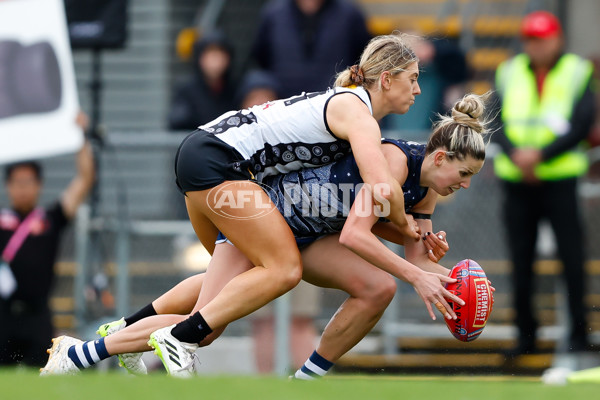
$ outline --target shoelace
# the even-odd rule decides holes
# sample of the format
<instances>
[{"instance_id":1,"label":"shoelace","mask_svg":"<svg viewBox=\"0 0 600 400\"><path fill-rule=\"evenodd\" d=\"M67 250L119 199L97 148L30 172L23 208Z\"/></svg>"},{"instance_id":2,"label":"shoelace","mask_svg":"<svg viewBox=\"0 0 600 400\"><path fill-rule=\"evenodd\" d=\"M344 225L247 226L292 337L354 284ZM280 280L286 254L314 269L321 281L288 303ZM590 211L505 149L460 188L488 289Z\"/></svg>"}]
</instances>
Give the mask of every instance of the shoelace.
<instances>
[{"instance_id":1,"label":"shoelace","mask_svg":"<svg viewBox=\"0 0 600 400\"><path fill-rule=\"evenodd\" d=\"M123 359L128 361L129 362L133 362L137 363L138 360L141 359L143 353L124 353L120 355Z\"/></svg>"},{"instance_id":2,"label":"shoelace","mask_svg":"<svg viewBox=\"0 0 600 400\"><path fill-rule=\"evenodd\" d=\"M107 336L111 335L125 328L125 325L123 324L118 324L118 325L110 327L111 328L107 329Z\"/></svg>"},{"instance_id":3,"label":"shoelace","mask_svg":"<svg viewBox=\"0 0 600 400\"><path fill-rule=\"evenodd\" d=\"M192 357L193 357L193 365L192 367L194 372L197 373L201 364L200 360L196 353L194 353Z\"/></svg>"},{"instance_id":4,"label":"shoelace","mask_svg":"<svg viewBox=\"0 0 600 400\"><path fill-rule=\"evenodd\" d=\"M198 357L195 353L192 353L191 360L190 362L184 365L179 369L173 371L173 372L177 372L190 370L195 375L201 363Z\"/></svg>"},{"instance_id":5,"label":"shoelace","mask_svg":"<svg viewBox=\"0 0 600 400\"><path fill-rule=\"evenodd\" d=\"M125 353L120 355L121 356L121 360L122 366L129 369L130 370L135 371L144 369L139 365L144 363L141 361L142 353Z\"/></svg>"}]
</instances>

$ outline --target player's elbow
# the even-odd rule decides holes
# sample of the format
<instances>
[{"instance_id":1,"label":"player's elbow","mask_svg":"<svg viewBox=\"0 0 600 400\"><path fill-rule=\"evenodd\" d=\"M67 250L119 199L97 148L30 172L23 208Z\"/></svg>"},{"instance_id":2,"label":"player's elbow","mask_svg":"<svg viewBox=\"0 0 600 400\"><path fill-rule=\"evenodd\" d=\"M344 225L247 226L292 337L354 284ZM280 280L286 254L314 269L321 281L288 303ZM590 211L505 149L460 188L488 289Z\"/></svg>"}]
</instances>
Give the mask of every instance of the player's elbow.
<instances>
[{"instance_id":1,"label":"player's elbow","mask_svg":"<svg viewBox=\"0 0 600 400\"><path fill-rule=\"evenodd\" d=\"M384 209L394 202L398 195L402 196L402 193L399 194L397 185L392 184L395 182L385 182L377 183L372 186L371 193L375 201L379 207L383 207Z\"/></svg>"},{"instance_id":2,"label":"player's elbow","mask_svg":"<svg viewBox=\"0 0 600 400\"><path fill-rule=\"evenodd\" d=\"M353 229L349 227L347 227L351 229L346 229L346 226L340 234L339 243L343 246L353 251L355 251L359 246L361 242L360 235L359 231L357 229Z\"/></svg>"}]
</instances>

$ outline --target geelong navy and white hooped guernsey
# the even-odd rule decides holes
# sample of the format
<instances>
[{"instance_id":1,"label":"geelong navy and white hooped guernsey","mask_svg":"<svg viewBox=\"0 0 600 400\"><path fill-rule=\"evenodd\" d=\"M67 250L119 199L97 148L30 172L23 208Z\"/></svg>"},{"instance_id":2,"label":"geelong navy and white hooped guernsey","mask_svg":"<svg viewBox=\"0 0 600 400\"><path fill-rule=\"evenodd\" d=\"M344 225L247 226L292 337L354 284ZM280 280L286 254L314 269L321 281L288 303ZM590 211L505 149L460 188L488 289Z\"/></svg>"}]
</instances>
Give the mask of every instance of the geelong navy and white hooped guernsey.
<instances>
[{"instance_id":1,"label":"geelong navy and white hooped guernsey","mask_svg":"<svg viewBox=\"0 0 600 400\"><path fill-rule=\"evenodd\" d=\"M308 93L255 106L248 109L226 113L217 119L197 128L210 133L237 150L245 159L250 161L250 170L259 182L265 176L285 173L307 167L313 167L328 164L343 157L351 151L349 143L336 137L330 130L326 120L326 111L329 100L336 95L343 93L352 93L359 97L367 106L372 116L372 106L368 92L363 87L351 88L336 87L323 92Z\"/></svg>"},{"instance_id":2,"label":"geelong navy and white hooped guernsey","mask_svg":"<svg viewBox=\"0 0 600 400\"><path fill-rule=\"evenodd\" d=\"M282 175L268 177L262 182L268 187L273 188L267 192L290 227L299 245L304 245L324 235L341 232L354 201L355 197L363 182L355 158L349 154L334 163L316 168L308 168ZM396 145L407 157L408 176L402 185L405 209L407 213L427 195L428 188L420 186L421 169L426 149L426 145L399 139L382 139L382 143Z\"/></svg>"}]
</instances>

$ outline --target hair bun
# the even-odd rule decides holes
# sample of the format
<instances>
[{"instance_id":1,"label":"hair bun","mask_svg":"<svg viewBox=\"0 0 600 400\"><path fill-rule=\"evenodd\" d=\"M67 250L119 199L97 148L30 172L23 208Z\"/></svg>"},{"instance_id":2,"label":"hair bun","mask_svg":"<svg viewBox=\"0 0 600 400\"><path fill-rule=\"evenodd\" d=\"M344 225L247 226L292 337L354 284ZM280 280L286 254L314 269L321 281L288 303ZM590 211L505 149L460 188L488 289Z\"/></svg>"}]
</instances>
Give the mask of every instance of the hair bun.
<instances>
[{"instance_id":1,"label":"hair bun","mask_svg":"<svg viewBox=\"0 0 600 400\"><path fill-rule=\"evenodd\" d=\"M351 79L354 84L361 85L363 84L365 80L364 73L362 69L359 65L354 65L350 67Z\"/></svg>"},{"instance_id":2,"label":"hair bun","mask_svg":"<svg viewBox=\"0 0 600 400\"><path fill-rule=\"evenodd\" d=\"M484 129L484 126L479 119L484 112L485 107L484 103L486 99L481 96L471 94L467 95L461 100L457 102L452 110L452 117L455 122L469 127L481 133Z\"/></svg>"}]
</instances>

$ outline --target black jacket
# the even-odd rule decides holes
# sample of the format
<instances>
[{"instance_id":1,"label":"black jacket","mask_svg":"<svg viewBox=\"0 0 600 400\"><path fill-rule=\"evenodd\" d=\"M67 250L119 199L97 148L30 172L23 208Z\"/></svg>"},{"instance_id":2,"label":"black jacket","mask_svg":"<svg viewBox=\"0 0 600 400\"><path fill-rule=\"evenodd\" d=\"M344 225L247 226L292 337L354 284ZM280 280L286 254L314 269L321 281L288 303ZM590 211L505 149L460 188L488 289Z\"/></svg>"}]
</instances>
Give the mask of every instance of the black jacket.
<instances>
[{"instance_id":1,"label":"black jacket","mask_svg":"<svg viewBox=\"0 0 600 400\"><path fill-rule=\"evenodd\" d=\"M173 98L168 118L168 128L175 130L195 130L199 125L209 122L222 114L235 108L234 100L235 86L230 77L230 68L225 75L223 87L218 91L214 91L207 85L203 74L199 67L198 62L199 57L209 45L217 45L225 50L232 56L232 49L221 32L215 31L205 35L194 46L192 61L193 76L177 86Z\"/></svg>"},{"instance_id":2,"label":"black jacket","mask_svg":"<svg viewBox=\"0 0 600 400\"><path fill-rule=\"evenodd\" d=\"M281 86L281 97L287 97L305 92L323 91L333 84L335 75L349 66L358 63L361 52L371 38L367 30L364 16L358 7L347 0L327 0L319 12L313 16L306 16L298 8L293 0L275 0L267 5L262 12L258 32L253 49L253 55L259 66L273 74Z\"/></svg>"}]
</instances>

